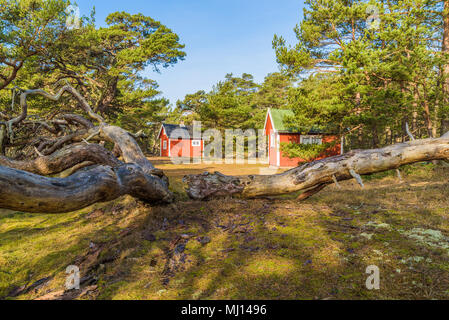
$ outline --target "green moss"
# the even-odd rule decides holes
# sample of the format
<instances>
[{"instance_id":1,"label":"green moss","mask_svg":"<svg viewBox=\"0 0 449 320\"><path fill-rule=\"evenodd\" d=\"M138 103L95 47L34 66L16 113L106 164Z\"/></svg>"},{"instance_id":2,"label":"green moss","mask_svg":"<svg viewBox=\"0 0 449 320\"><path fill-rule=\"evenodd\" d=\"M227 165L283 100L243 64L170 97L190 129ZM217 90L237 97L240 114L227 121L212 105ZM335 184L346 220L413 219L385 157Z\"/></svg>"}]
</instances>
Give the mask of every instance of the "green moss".
<instances>
[{"instance_id":1,"label":"green moss","mask_svg":"<svg viewBox=\"0 0 449 320\"><path fill-rule=\"evenodd\" d=\"M103 263L104 269L89 271L99 277L98 289L94 295L86 298L109 299L385 299L447 298L447 289L442 281L448 272L446 243L449 232L448 211L449 187L441 183L441 177L448 172L422 164L404 178L410 184L398 184L390 177L366 182L366 189L362 190L351 181L341 183L345 192L336 192L335 188L329 187L307 201L299 203L290 196L273 201L257 199L244 201L232 199L214 200L208 202L182 201L175 205L149 208L125 197L109 204L99 204L79 212L60 215L39 215L8 212L0 212L0 296L7 294L13 287L31 283L48 276L55 277L44 290L60 290L64 288L65 269L68 265L86 258L92 259L93 264ZM381 291L368 291L364 285L367 275L365 271L369 264L379 265L382 274ZM155 241L142 241L142 230L150 230L156 237ZM186 244L185 255L174 256L174 248L181 242ZM101 248L97 258L89 248L91 241ZM18 298L33 298L46 292L40 290ZM195 239L208 236L212 241L204 245ZM184 233L192 236L178 240ZM124 209L114 210L118 204ZM98 209L100 214L92 215Z\"/></svg>"}]
</instances>

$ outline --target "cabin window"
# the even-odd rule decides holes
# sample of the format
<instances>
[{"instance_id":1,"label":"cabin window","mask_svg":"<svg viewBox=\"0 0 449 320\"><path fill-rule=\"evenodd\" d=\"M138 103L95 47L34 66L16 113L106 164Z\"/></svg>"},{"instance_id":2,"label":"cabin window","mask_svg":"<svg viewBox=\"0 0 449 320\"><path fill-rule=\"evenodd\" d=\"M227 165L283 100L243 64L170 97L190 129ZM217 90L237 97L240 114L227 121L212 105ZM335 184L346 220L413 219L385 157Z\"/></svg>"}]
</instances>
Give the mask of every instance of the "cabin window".
<instances>
[{"instance_id":1,"label":"cabin window","mask_svg":"<svg viewBox=\"0 0 449 320\"><path fill-rule=\"evenodd\" d=\"M167 150L167 141L163 141L163 149L166 150Z\"/></svg>"},{"instance_id":2,"label":"cabin window","mask_svg":"<svg viewBox=\"0 0 449 320\"><path fill-rule=\"evenodd\" d=\"M301 136L301 144L316 144L320 145L324 142L322 142L322 137L320 136Z\"/></svg>"},{"instance_id":3,"label":"cabin window","mask_svg":"<svg viewBox=\"0 0 449 320\"><path fill-rule=\"evenodd\" d=\"M195 147L200 147L201 145L201 141L199 140L192 140L192 146Z\"/></svg>"},{"instance_id":4,"label":"cabin window","mask_svg":"<svg viewBox=\"0 0 449 320\"><path fill-rule=\"evenodd\" d=\"M271 139L270 137L271 143L271 148L274 148L275 146L275 134L271 134Z\"/></svg>"}]
</instances>

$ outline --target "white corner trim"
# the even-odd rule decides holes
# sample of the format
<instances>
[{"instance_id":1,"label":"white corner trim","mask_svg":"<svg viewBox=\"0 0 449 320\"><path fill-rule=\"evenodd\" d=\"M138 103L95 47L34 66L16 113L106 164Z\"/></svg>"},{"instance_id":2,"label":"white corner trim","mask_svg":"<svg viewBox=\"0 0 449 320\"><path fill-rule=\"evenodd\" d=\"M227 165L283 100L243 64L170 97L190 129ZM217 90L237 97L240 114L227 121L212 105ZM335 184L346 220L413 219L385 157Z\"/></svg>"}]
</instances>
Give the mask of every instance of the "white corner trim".
<instances>
[{"instance_id":1,"label":"white corner trim","mask_svg":"<svg viewBox=\"0 0 449 320\"><path fill-rule=\"evenodd\" d=\"M281 153L280 148L281 147L280 144L280 136L277 132L276 134L276 136L277 144L276 142L277 148L277 166L280 167L280 157Z\"/></svg>"},{"instance_id":2,"label":"white corner trim","mask_svg":"<svg viewBox=\"0 0 449 320\"><path fill-rule=\"evenodd\" d=\"M267 128L267 124L269 113L270 108L269 110L268 108L267 113L265 119L264 127L263 131L264 129L264 136Z\"/></svg>"},{"instance_id":3,"label":"white corner trim","mask_svg":"<svg viewBox=\"0 0 449 320\"><path fill-rule=\"evenodd\" d=\"M274 132L277 132L276 127L275 129L274 124L271 114L271 108L268 108L264 126L264 135L265 135L267 123L268 121L268 117L269 117L271 122L272 128Z\"/></svg>"},{"instance_id":4,"label":"white corner trim","mask_svg":"<svg viewBox=\"0 0 449 320\"><path fill-rule=\"evenodd\" d=\"M164 129L164 125L161 125L161 128L158 135L157 139L159 139L161 135L161 133L162 133Z\"/></svg>"},{"instance_id":5,"label":"white corner trim","mask_svg":"<svg viewBox=\"0 0 449 320\"><path fill-rule=\"evenodd\" d=\"M340 154L343 155L344 155L344 146L345 138L343 135L341 138L341 150Z\"/></svg>"},{"instance_id":6,"label":"white corner trim","mask_svg":"<svg viewBox=\"0 0 449 320\"><path fill-rule=\"evenodd\" d=\"M169 157L171 157L171 140L169 137L168 141L168 145Z\"/></svg>"}]
</instances>

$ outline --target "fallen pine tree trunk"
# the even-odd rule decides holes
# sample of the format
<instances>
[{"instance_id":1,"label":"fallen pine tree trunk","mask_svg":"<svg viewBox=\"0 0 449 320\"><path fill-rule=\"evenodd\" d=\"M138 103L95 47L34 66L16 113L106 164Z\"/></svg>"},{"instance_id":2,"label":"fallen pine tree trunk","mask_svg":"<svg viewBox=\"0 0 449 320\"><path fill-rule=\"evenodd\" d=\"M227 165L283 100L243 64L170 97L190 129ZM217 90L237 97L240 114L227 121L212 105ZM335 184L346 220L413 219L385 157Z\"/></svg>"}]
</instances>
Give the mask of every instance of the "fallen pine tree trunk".
<instances>
[{"instance_id":1,"label":"fallen pine tree trunk","mask_svg":"<svg viewBox=\"0 0 449 320\"><path fill-rule=\"evenodd\" d=\"M112 167L116 167L123 164L107 150L99 145L95 144L87 144L83 142L67 146L48 156L41 156L33 160L23 161L12 160L4 156L0 156L0 165L41 175L51 175L59 173L71 168L80 163L88 161L94 164L99 164L108 165Z\"/></svg>"},{"instance_id":2,"label":"fallen pine tree trunk","mask_svg":"<svg viewBox=\"0 0 449 320\"><path fill-rule=\"evenodd\" d=\"M95 127L88 126L88 130L80 131L83 143L64 146L64 143L70 143L73 139L62 139L57 142L61 149L49 155L42 155L36 159L29 161L16 161L0 156L0 208L36 213L62 213L78 210L98 202L110 201L127 194L149 203L167 203L173 201L173 195L168 188L168 180L161 170L156 169L147 159L134 139L128 132L119 127L108 125L101 116L95 114L84 98L72 86L66 85L55 96L40 90L32 90L24 91L21 95L22 114L6 123L11 137L13 125L17 125L27 117L27 105L26 98L30 95L39 95L57 102L65 91L74 96L85 113L100 124ZM100 145L95 145L88 142L93 136L98 136L100 140L113 142L120 151L124 162L119 161L113 154ZM95 165L84 168L65 178L44 177L78 166L82 167L86 163Z\"/></svg>"},{"instance_id":3,"label":"fallen pine tree trunk","mask_svg":"<svg viewBox=\"0 0 449 320\"><path fill-rule=\"evenodd\" d=\"M0 166L0 208L33 213L61 213L75 211L86 207L98 202L107 202L127 194L149 203L171 202L172 196L164 182L156 175L149 174L136 164L126 164L113 168L109 166L97 166L80 171L66 178L49 178L19 170Z\"/></svg>"},{"instance_id":4,"label":"fallen pine tree trunk","mask_svg":"<svg viewBox=\"0 0 449 320\"><path fill-rule=\"evenodd\" d=\"M324 159L305 164L280 174L265 176L261 175L241 176L226 176L217 172L213 174L208 173L185 176L184 181L187 185L187 193L191 198L199 200L217 197L236 195L245 198L253 198L263 196L273 196L303 191L307 194L302 198L307 198L323 189L327 185L340 181L351 179L355 179L363 186L361 176L398 168L404 165L424 161L449 159L449 132L439 138L418 140L392 145L381 149L363 150L355 150L345 154Z\"/></svg>"},{"instance_id":5,"label":"fallen pine tree trunk","mask_svg":"<svg viewBox=\"0 0 449 320\"><path fill-rule=\"evenodd\" d=\"M21 115L6 122L0 122L1 127L7 130L9 137L13 137L12 129L27 118L27 95L39 95L57 102L66 91L75 97L83 111L92 119L98 123L97 127L76 114L68 119L81 124L84 128L74 133L56 139L51 147L46 149L48 153L30 161L16 161L4 157L0 157L0 208L29 212L44 213L61 213L81 209L98 202L110 201L126 194L149 203L170 202L174 199L168 188L168 180L161 170L156 169L145 156L131 134L121 128L107 124L102 117L94 113L84 98L73 87L66 85L55 96L40 90L31 90L23 92L20 99L22 108ZM340 181L355 178L363 186L361 176L398 168L403 165L424 161L449 159L449 132L440 138L419 140L394 145L380 149L352 151L344 155L329 158L306 164L281 174L268 176L246 176L240 177L226 176L219 173L186 176L184 180L188 185L187 192L190 197L201 200L215 197L235 195L248 198L286 194L298 191L304 191L300 198L305 199L320 191L328 185ZM108 141L113 143L122 157L122 163L101 145L92 145L87 141L94 138L98 141ZM74 173L65 178L53 178L44 176L60 172L70 168Z\"/></svg>"}]
</instances>

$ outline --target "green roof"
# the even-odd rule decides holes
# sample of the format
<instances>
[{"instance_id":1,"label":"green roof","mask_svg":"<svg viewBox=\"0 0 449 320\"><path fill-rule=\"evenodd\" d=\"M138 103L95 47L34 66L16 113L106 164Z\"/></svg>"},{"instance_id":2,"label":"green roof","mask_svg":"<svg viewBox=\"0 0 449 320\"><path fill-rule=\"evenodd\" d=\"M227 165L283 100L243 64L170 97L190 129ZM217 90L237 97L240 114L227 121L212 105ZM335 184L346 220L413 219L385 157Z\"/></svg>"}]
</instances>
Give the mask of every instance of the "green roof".
<instances>
[{"instance_id":1,"label":"green roof","mask_svg":"<svg viewBox=\"0 0 449 320\"><path fill-rule=\"evenodd\" d=\"M295 128L288 128L284 121L286 117L294 117L294 113L292 110L284 109L269 109L270 112L273 124L274 129L279 132L286 132L295 133L293 132L299 133L303 133L307 132L307 134L319 134L323 133L323 130L316 126L312 127L309 131L302 130L298 128L294 129Z\"/></svg>"},{"instance_id":2,"label":"green roof","mask_svg":"<svg viewBox=\"0 0 449 320\"><path fill-rule=\"evenodd\" d=\"M293 117L294 115L293 111L292 110L278 109L270 109L271 116L273 123L274 129L278 131L290 131L288 127L285 125L284 120L285 117Z\"/></svg>"}]
</instances>

